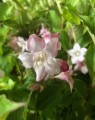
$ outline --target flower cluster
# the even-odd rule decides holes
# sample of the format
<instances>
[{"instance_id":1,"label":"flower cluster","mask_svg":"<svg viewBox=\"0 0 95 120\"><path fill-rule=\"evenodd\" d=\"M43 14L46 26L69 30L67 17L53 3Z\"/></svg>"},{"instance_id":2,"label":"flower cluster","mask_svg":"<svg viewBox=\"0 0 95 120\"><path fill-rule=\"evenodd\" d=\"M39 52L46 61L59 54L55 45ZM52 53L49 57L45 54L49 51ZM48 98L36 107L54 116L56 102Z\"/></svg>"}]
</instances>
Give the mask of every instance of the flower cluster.
<instances>
[{"instance_id":1,"label":"flower cluster","mask_svg":"<svg viewBox=\"0 0 95 120\"><path fill-rule=\"evenodd\" d=\"M29 68L33 68L36 74L36 81L38 82L44 79L45 80L46 80L50 77L55 78L59 78L59 79L67 81L69 83L71 91L72 91L73 85L74 82L72 78L72 74L73 72L71 68L66 61L56 58L57 55L59 50L61 50L61 44L59 40L60 33L56 33L54 34L49 31L43 26L42 25L39 36L38 36L35 34L31 34L27 40L25 40L21 37L18 37L18 44L21 48L22 46L22 51L19 56L18 58L22 61L24 67ZM74 70L80 70L85 73L87 72L84 62L84 56L86 52L86 49L84 48L79 48L81 47L77 44L75 44L74 48L70 50L67 51L67 53L71 56L71 60L73 64L76 64Z\"/></svg>"}]
</instances>

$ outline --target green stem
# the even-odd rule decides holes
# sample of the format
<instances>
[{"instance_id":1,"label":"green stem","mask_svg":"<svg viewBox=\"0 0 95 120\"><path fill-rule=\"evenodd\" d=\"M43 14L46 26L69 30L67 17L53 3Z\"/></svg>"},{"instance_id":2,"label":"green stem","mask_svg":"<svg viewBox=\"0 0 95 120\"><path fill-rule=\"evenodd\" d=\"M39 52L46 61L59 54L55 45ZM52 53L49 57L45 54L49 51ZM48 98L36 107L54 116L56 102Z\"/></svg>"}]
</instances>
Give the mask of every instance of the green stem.
<instances>
[{"instance_id":1,"label":"green stem","mask_svg":"<svg viewBox=\"0 0 95 120\"><path fill-rule=\"evenodd\" d=\"M27 101L27 104L24 110L24 120L28 119L27 118L27 115L28 107L30 100L30 98L33 92L33 89L29 94Z\"/></svg>"}]
</instances>

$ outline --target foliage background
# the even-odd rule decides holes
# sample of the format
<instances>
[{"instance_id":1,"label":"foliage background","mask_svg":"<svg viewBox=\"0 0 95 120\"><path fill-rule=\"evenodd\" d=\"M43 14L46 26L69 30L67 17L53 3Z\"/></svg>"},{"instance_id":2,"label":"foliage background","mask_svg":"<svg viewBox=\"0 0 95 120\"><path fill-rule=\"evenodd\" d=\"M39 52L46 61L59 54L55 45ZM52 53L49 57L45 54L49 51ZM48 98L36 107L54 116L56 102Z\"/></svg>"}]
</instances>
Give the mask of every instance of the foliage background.
<instances>
[{"instance_id":1,"label":"foliage background","mask_svg":"<svg viewBox=\"0 0 95 120\"><path fill-rule=\"evenodd\" d=\"M0 68L5 74L4 78L0 76L0 120L59 120L95 120L95 0L37 0L3 0L3 2L0 2ZM11 43L11 47L9 44L15 36L21 36L27 39L29 35L34 33L38 34L42 23L53 32L60 32L60 39L62 46L62 50L59 52L58 57L68 61L68 57L66 51L71 48L72 48L76 41L78 43L83 47L88 48L86 56L86 62L89 72L88 74L84 75L78 71L73 77L74 81L74 88L72 93L70 92L69 85L65 82L58 80L49 80L45 82L36 83L35 79L35 75L34 71L24 68L20 62L17 57L19 53L17 49L14 49L14 44Z\"/></svg>"}]
</instances>

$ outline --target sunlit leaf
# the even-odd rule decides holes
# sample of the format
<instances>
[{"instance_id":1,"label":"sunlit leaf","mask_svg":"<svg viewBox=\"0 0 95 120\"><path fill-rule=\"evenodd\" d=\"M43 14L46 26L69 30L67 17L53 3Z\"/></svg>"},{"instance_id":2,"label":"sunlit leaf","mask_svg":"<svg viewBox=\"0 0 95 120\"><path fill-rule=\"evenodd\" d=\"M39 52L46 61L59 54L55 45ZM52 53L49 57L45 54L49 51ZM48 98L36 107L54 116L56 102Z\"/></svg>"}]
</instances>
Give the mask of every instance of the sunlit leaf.
<instances>
[{"instance_id":1,"label":"sunlit leaf","mask_svg":"<svg viewBox=\"0 0 95 120\"><path fill-rule=\"evenodd\" d=\"M1 95L0 98L0 120L6 120L6 119L10 112L11 112L25 105L25 103L18 103L8 100L5 95Z\"/></svg>"}]
</instances>

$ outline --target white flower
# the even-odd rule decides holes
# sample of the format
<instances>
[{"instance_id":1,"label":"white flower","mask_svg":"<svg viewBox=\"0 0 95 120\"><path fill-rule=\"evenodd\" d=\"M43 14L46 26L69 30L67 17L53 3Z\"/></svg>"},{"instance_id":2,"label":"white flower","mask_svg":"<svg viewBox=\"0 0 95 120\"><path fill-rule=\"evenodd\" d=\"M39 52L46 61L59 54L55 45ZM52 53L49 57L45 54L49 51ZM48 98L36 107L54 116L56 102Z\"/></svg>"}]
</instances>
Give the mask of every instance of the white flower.
<instances>
[{"instance_id":1,"label":"white flower","mask_svg":"<svg viewBox=\"0 0 95 120\"><path fill-rule=\"evenodd\" d=\"M84 61L84 56L86 53L87 49L85 48L81 48L78 43L76 43L73 48L73 49L67 51L67 53L71 56L71 60L73 64L77 63L77 61L82 61L80 62Z\"/></svg>"}]
</instances>

